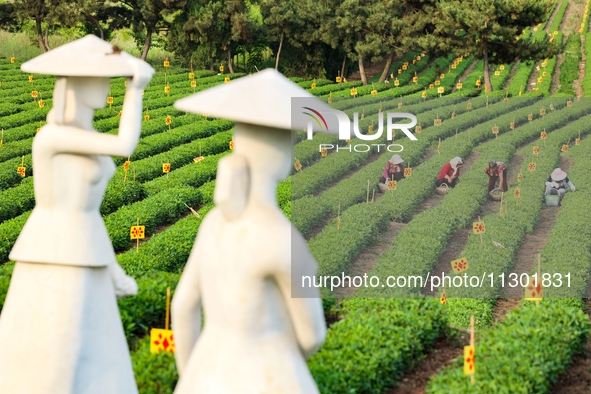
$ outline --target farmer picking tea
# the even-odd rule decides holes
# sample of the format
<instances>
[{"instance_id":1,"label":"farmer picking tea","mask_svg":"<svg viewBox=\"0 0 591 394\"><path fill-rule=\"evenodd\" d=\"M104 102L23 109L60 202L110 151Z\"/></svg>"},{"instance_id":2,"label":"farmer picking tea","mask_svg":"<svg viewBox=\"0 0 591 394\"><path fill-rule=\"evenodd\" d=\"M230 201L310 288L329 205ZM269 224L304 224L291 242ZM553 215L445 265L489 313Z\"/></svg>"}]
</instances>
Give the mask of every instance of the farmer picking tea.
<instances>
[{"instance_id":1,"label":"farmer picking tea","mask_svg":"<svg viewBox=\"0 0 591 394\"><path fill-rule=\"evenodd\" d=\"M455 157L443 166L440 172L436 181L436 187L439 187L444 184L452 188L455 187L459 179L460 173L460 168L463 164L463 160L459 157Z\"/></svg>"},{"instance_id":2,"label":"farmer picking tea","mask_svg":"<svg viewBox=\"0 0 591 394\"><path fill-rule=\"evenodd\" d=\"M499 185L498 189L502 190L503 192L507 192L508 188L507 179L507 167L504 162L491 161L483 171L489 176L488 189L489 193L494 190L498 179Z\"/></svg>"},{"instance_id":3,"label":"farmer picking tea","mask_svg":"<svg viewBox=\"0 0 591 394\"><path fill-rule=\"evenodd\" d=\"M390 159L385 165L383 172L378 184L378 188L383 192L387 191L387 184L388 180L392 180L399 181L404 178L404 168L402 164L404 161L399 154L394 154Z\"/></svg>"},{"instance_id":4,"label":"farmer picking tea","mask_svg":"<svg viewBox=\"0 0 591 394\"><path fill-rule=\"evenodd\" d=\"M562 197L567 193L568 189L575 191L576 189L573 183L569 179L566 172L557 167L551 174L546 183L546 188L545 195L559 195Z\"/></svg>"}]
</instances>

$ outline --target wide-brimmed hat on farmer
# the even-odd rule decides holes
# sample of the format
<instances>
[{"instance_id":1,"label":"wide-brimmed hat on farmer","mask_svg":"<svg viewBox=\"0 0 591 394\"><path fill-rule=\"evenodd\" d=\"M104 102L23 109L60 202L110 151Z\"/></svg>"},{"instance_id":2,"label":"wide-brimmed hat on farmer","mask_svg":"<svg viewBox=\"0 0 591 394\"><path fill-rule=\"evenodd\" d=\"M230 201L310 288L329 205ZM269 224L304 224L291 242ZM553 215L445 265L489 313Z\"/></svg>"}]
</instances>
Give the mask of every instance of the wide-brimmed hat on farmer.
<instances>
[{"instance_id":1,"label":"wide-brimmed hat on farmer","mask_svg":"<svg viewBox=\"0 0 591 394\"><path fill-rule=\"evenodd\" d=\"M561 181L567 178L567 173L560 169L561 168L557 168L552 172L551 177L551 179L554 181Z\"/></svg>"},{"instance_id":2,"label":"wide-brimmed hat on farmer","mask_svg":"<svg viewBox=\"0 0 591 394\"><path fill-rule=\"evenodd\" d=\"M397 165L395 164L400 164L404 162L400 155L396 154L394 155L393 155L389 161L391 163Z\"/></svg>"}]
</instances>

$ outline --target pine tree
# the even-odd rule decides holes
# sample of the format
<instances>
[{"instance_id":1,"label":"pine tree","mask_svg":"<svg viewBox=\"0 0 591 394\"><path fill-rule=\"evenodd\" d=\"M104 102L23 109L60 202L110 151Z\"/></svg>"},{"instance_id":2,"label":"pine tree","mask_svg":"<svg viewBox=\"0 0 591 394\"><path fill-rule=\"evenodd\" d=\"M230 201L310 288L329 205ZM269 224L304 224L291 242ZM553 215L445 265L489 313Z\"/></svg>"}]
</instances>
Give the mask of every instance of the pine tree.
<instances>
[{"instance_id":1,"label":"pine tree","mask_svg":"<svg viewBox=\"0 0 591 394\"><path fill-rule=\"evenodd\" d=\"M143 46L141 54L141 59L146 60L152 41L152 35L169 29L169 24L166 17L176 12L185 8L188 0L123 0L121 1L131 12L131 25L136 33L145 32L146 36L144 40Z\"/></svg>"},{"instance_id":2,"label":"pine tree","mask_svg":"<svg viewBox=\"0 0 591 394\"><path fill-rule=\"evenodd\" d=\"M202 65L209 65L210 70L214 68L214 62L225 53L228 70L234 72L232 63L233 53L239 45L249 42L257 29L249 14L250 10L247 0L189 0L184 11L176 15L169 33L169 48L179 54L185 61L190 60Z\"/></svg>"},{"instance_id":3,"label":"pine tree","mask_svg":"<svg viewBox=\"0 0 591 394\"><path fill-rule=\"evenodd\" d=\"M547 40L529 41L521 40L520 36L525 28L541 23L546 20L555 5L556 0L442 0L437 5L437 9L434 13L436 44L439 50L448 49L458 55L465 55L472 54L478 59L483 59L484 65L484 82L489 92L493 89L490 80L490 64L508 63L519 59L523 61L544 59L552 56L556 53L557 45Z\"/></svg>"}]
</instances>

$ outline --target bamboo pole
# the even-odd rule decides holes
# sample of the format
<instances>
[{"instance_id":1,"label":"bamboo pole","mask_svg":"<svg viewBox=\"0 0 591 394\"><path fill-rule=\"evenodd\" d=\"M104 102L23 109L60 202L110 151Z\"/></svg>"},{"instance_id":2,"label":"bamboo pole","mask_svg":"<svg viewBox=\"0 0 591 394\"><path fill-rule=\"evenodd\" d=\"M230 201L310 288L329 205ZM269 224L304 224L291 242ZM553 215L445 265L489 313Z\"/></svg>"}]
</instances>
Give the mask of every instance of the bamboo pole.
<instances>
[{"instance_id":1,"label":"bamboo pole","mask_svg":"<svg viewBox=\"0 0 591 394\"><path fill-rule=\"evenodd\" d=\"M165 330L168 330L169 328L170 314L170 300L171 296L170 287L167 287L166 298L166 309L165 326Z\"/></svg>"},{"instance_id":2,"label":"bamboo pole","mask_svg":"<svg viewBox=\"0 0 591 394\"><path fill-rule=\"evenodd\" d=\"M474 350L474 355L476 354L475 347L475 322L474 315L471 315L470 320L470 346L472 346ZM471 376L471 384L474 385L475 383L475 361L473 361L474 363L474 372Z\"/></svg>"}]
</instances>

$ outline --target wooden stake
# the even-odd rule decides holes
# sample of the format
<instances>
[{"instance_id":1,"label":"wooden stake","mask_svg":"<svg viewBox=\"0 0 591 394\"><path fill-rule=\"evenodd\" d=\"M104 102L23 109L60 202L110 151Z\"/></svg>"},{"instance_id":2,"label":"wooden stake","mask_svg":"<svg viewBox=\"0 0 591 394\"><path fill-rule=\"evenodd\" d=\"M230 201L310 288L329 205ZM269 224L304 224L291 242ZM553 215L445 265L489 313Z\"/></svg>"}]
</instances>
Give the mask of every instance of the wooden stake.
<instances>
[{"instance_id":1,"label":"wooden stake","mask_svg":"<svg viewBox=\"0 0 591 394\"><path fill-rule=\"evenodd\" d=\"M167 287L166 298L166 309L165 326L165 330L167 330L169 329L170 311L170 287Z\"/></svg>"},{"instance_id":2,"label":"wooden stake","mask_svg":"<svg viewBox=\"0 0 591 394\"><path fill-rule=\"evenodd\" d=\"M471 142L470 130L470 128L468 131L468 138L470 144Z\"/></svg>"},{"instance_id":3,"label":"wooden stake","mask_svg":"<svg viewBox=\"0 0 591 394\"><path fill-rule=\"evenodd\" d=\"M375 189L373 189L372 196L372 203L375 202Z\"/></svg>"},{"instance_id":4,"label":"wooden stake","mask_svg":"<svg viewBox=\"0 0 591 394\"><path fill-rule=\"evenodd\" d=\"M337 222L337 230L340 230L340 211L341 205L339 201L338 211Z\"/></svg>"},{"instance_id":5,"label":"wooden stake","mask_svg":"<svg viewBox=\"0 0 591 394\"><path fill-rule=\"evenodd\" d=\"M537 270L538 276L538 283L541 283L542 278L541 277L541 253L538 253L538 272ZM536 300L536 306L539 307L540 300Z\"/></svg>"},{"instance_id":6,"label":"wooden stake","mask_svg":"<svg viewBox=\"0 0 591 394\"><path fill-rule=\"evenodd\" d=\"M367 185L367 192L366 203L369 203L369 191L370 185L370 181L368 178Z\"/></svg>"},{"instance_id":7,"label":"wooden stake","mask_svg":"<svg viewBox=\"0 0 591 394\"><path fill-rule=\"evenodd\" d=\"M458 128L456 128L455 139L457 142L458 132Z\"/></svg>"},{"instance_id":8,"label":"wooden stake","mask_svg":"<svg viewBox=\"0 0 591 394\"><path fill-rule=\"evenodd\" d=\"M475 348L475 322L474 315L471 315L470 320L470 346L472 346L474 350L474 354L476 353ZM475 370L474 372L471 376L471 384L474 385L475 383ZM475 361L474 363L474 370L475 368Z\"/></svg>"},{"instance_id":9,"label":"wooden stake","mask_svg":"<svg viewBox=\"0 0 591 394\"><path fill-rule=\"evenodd\" d=\"M136 241L136 253L139 253L139 238L137 238ZM139 226L140 222L139 217L137 219L137 226Z\"/></svg>"}]
</instances>

